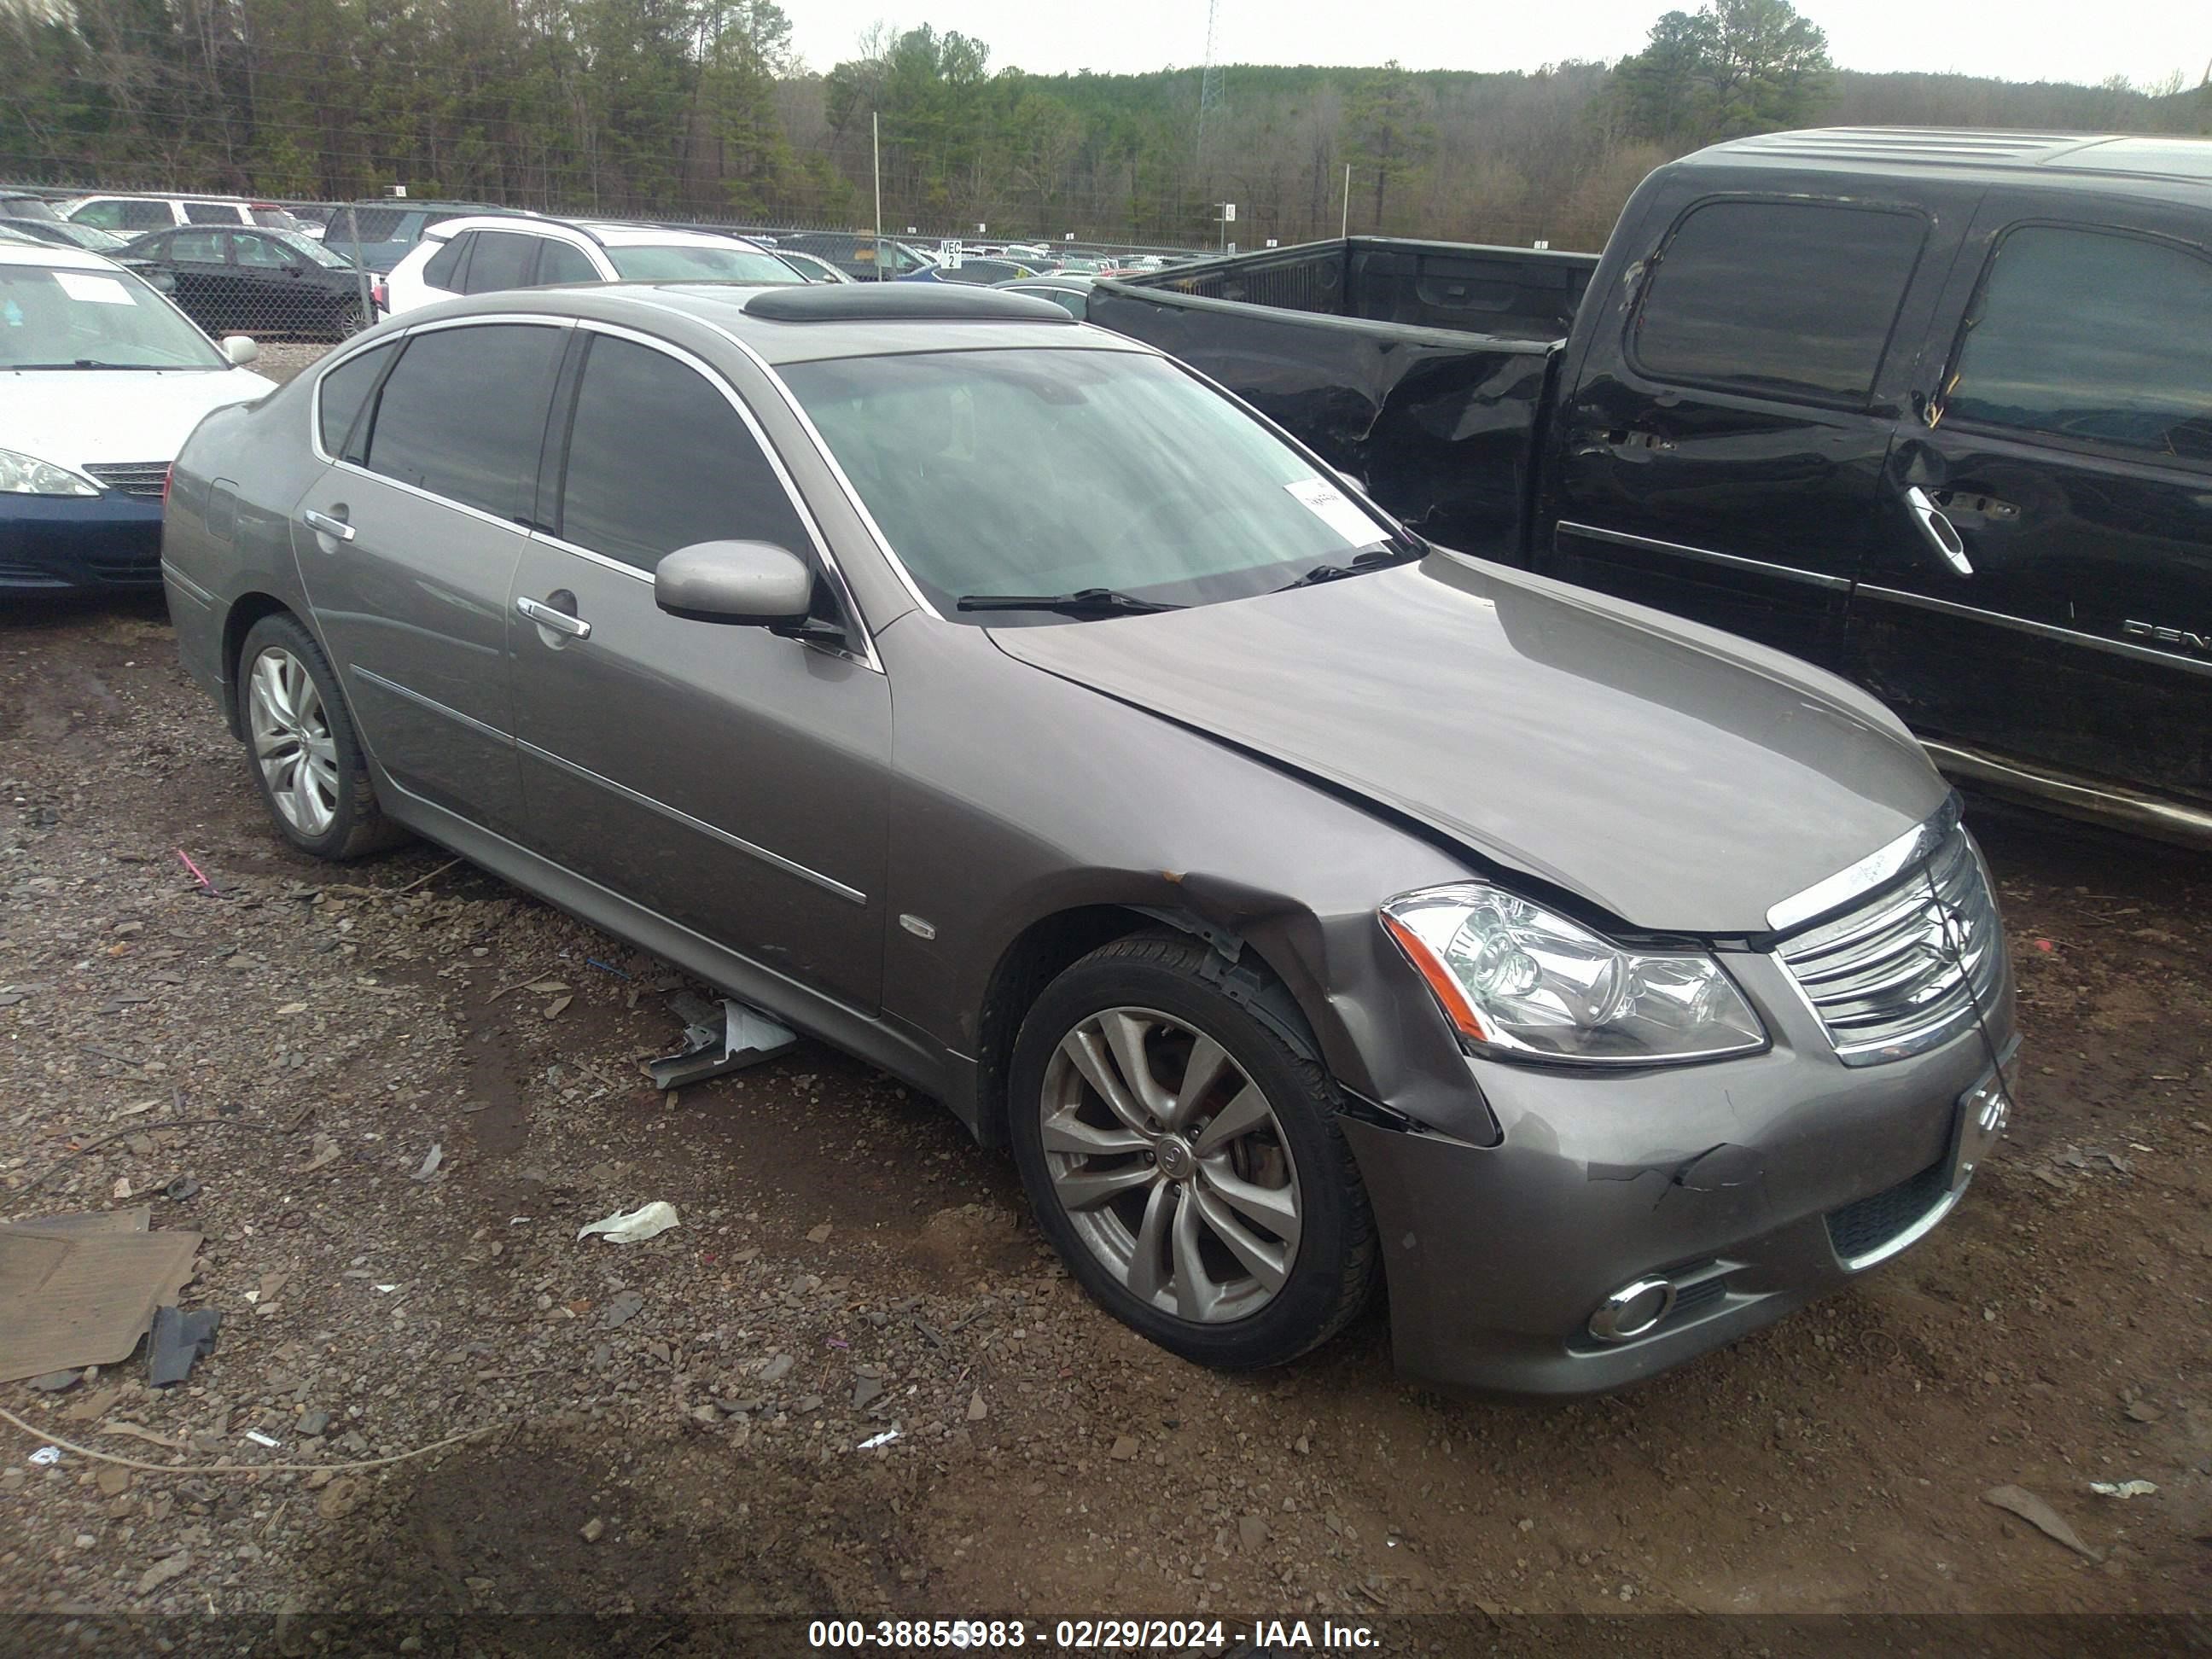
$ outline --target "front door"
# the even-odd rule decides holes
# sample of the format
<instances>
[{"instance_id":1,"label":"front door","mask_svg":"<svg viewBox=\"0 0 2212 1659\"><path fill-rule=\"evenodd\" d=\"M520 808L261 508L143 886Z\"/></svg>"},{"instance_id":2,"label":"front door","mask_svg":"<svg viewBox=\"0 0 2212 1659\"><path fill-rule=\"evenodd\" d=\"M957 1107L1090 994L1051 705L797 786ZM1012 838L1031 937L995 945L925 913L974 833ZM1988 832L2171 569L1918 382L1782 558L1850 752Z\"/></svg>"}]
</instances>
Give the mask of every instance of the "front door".
<instances>
[{"instance_id":1,"label":"front door","mask_svg":"<svg viewBox=\"0 0 2212 1659\"><path fill-rule=\"evenodd\" d=\"M242 328L233 273L228 260L226 232L212 227L182 228L166 237L159 257L169 264L175 283L173 295L177 304L207 331L218 334Z\"/></svg>"},{"instance_id":2,"label":"front door","mask_svg":"<svg viewBox=\"0 0 2212 1659\"><path fill-rule=\"evenodd\" d=\"M523 829L513 708L506 672L506 614L516 564L526 546L552 388L569 329L565 321L512 322L436 325L351 360L325 378L317 392L327 465L295 510L294 545L317 623L369 751L400 788L512 838ZM395 349L401 354L386 372L373 360ZM346 404L367 400L355 418L345 417Z\"/></svg>"},{"instance_id":3,"label":"front door","mask_svg":"<svg viewBox=\"0 0 2212 1659\"><path fill-rule=\"evenodd\" d=\"M1851 606L1854 672L1937 749L1954 748L2045 771L2212 800L2212 257L2202 242L2201 217L2141 234L2039 216L2037 204L1995 193L1984 206L1948 314L1966 318L1948 349L1930 353L1923 416L1900 428L1885 493L1884 533Z\"/></svg>"},{"instance_id":4,"label":"front door","mask_svg":"<svg viewBox=\"0 0 2212 1659\"><path fill-rule=\"evenodd\" d=\"M1877 374L1930 234L1928 220L1913 210L1800 199L1724 197L1692 204L1671 229L1624 320L1619 341L1596 340L1560 410L1553 503L1558 518L1547 569L1568 580L1656 605L1834 666L1850 586L1870 542L1873 507L1893 422L1872 406Z\"/></svg>"},{"instance_id":5,"label":"front door","mask_svg":"<svg viewBox=\"0 0 2212 1659\"><path fill-rule=\"evenodd\" d=\"M656 606L652 572L666 552L706 540L760 539L818 557L817 544L734 392L697 362L641 338L583 325L556 430L566 428L565 448L548 459L551 530L532 539L514 576L513 598L574 619L564 629L510 610L508 633L531 842L579 873L746 957L769 972L865 1012L877 1007L880 987L890 697L884 676L860 656L745 627L672 616Z\"/></svg>"}]
</instances>

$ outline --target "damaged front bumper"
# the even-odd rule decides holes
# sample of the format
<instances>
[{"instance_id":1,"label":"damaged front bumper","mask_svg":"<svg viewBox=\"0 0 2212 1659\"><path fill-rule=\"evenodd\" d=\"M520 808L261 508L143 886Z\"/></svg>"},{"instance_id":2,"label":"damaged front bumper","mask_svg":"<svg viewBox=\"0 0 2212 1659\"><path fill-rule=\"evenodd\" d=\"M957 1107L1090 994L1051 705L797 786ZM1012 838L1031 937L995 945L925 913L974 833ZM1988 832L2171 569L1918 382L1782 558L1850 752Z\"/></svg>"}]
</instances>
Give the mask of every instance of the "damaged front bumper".
<instances>
[{"instance_id":1,"label":"damaged front bumper","mask_svg":"<svg viewBox=\"0 0 2212 1659\"><path fill-rule=\"evenodd\" d=\"M1739 1060L1621 1074L1467 1061L1501 1133L1497 1145L1478 1146L1360 1115L1342 1120L1376 1214L1387 1270L1395 1359L1407 1375L1434 1382L1516 1395L1569 1395L1605 1391L1645 1378L1773 1321L1914 1243L1948 1211L2002 1119L1981 1091L2014 1046L2009 983L1987 1023L1925 1053L1885 1065L1846 1068L1771 957L1730 957L1729 967L1759 1005L1776 1042L1768 1052ZM1647 1329L1627 1340L1603 1340L1591 1328L1614 1294L1650 1279L1669 1287Z\"/></svg>"}]
</instances>

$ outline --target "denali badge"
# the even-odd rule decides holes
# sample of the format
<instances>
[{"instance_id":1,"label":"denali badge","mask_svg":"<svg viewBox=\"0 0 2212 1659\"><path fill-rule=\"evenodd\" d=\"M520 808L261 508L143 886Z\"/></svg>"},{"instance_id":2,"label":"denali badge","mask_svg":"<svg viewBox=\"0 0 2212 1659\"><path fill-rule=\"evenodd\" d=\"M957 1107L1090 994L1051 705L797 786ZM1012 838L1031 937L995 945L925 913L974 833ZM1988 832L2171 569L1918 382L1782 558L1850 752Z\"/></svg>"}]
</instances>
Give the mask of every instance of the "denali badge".
<instances>
[{"instance_id":1,"label":"denali badge","mask_svg":"<svg viewBox=\"0 0 2212 1659\"><path fill-rule=\"evenodd\" d=\"M2122 630L2126 636L2178 646L2201 654L2212 655L2212 635L2160 626L2136 620L2125 620Z\"/></svg>"}]
</instances>

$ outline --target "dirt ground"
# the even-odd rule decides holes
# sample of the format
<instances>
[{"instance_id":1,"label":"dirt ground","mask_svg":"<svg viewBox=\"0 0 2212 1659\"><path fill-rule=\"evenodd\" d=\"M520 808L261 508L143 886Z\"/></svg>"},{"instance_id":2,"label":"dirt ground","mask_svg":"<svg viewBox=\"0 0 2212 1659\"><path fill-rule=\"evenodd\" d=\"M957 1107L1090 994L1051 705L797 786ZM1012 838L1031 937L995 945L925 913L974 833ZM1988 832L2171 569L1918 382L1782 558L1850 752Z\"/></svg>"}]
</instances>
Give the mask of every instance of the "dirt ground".
<instances>
[{"instance_id":1,"label":"dirt ground","mask_svg":"<svg viewBox=\"0 0 2212 1659\"><path fill-rule=\"evenodd\" d=\"M818 1047L671 1100L642 1085L635 1060L672 1046L659 964L425 846L340 870L293 854L267 826L238 750L180 669L158 603L18 611L0 626L0 1219L150 1201L155 1225L206 1235L185 1304L222 1310L220 1343L181 1388L150 1394L140 1357L58 1394L0 1385L0 1403L40 1432L0 1425L0 1611L929 1613L2106 1611L2202 1610L2212 1585L2212 1232L2206 1171L2212 1160L2212 860L1978 807L2022 977L2025 1094L2009 1138L1957 1212L1918 1249L1821 1306L1626 1395L1551 1407L1439 1397L1395 1380L1379 1314L1291 1370L1237 1380L1193 1369L1143 1344L1077 1293L1025 1219L1012 1166L884 1077ZM682 1226L637 1246L576 1240L580 1224L654 1198L675 1204ZM31 1462L46 1436L157 1464L310 1464L315 1470L147 1474L80 1455ZM1984 1499L2008 1484L2038 1495L2079 1535L2078 1553ZM331 1476L327 1468L489 1430L435 1455ZM2089 1488L2133 1479L2159 1490L2122 1500ZM179 849L222 891L200 892Z\"/></svg>"}]
</instances>

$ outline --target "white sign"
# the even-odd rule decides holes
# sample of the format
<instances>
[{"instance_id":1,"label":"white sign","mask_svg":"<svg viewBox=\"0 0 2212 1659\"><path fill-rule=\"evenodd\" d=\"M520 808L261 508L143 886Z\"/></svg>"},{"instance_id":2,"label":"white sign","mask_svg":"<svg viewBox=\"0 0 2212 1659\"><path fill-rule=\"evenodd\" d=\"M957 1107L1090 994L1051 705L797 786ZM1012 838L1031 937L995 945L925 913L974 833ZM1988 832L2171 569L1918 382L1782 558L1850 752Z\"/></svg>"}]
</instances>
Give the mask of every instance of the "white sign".
<instances>
[{"instance_id":1,"label":"white sign","mask_svg":"<svg viewBox=\"0 0 2212 1659\"><path fill-rule=\"evenodd\" d=\"M1235 222L1237 219L1237 204L1232 202L1223 204L1223 222Z\"/></svg>"},{"instance_id":2,"label":"white sign","mask_svg":"<svg viewBox=\"0 0 2212 1659\"><path fill-rule=\"evenodd\" d=\"M71 298L85 302L112 305L131 306L137 302L121 280L96 274L55 269L52 273L57 282Z\"/></svg>"},{"instance_id":3,"label":"white sign","mask_svg":"<svg viewBox=\"0 0 2212 1659\"><path fill-rule=\"evenodd\" d=\"M958 239L946 239L940 241L939 247L939 259L944 269L957 270L962 267L963 245Z\"/></svg>"},{"instance_id":4,"label":"white sign","mask_svg":"<svg viewBox=\"0 0 2212 1659\"><path fill-rule=\"evenodd\" d=\"M1313 477L1283 486L1286 491L1343 538L1348 545L1359 548L1386 538L1386 533L1353 502L1327 480Z\"/></svg>"},{"instance_id":5,"label":"white sign","mask_svg":"<svg viewBox=\"0 0 2212 1659\"><path fill-rule=\"evenodd\" d=\"M1074 239L1074 234L1072 231L1068 233L1064 233L1063 240L1072 242Z\"/></svg>"}]
</instances>

